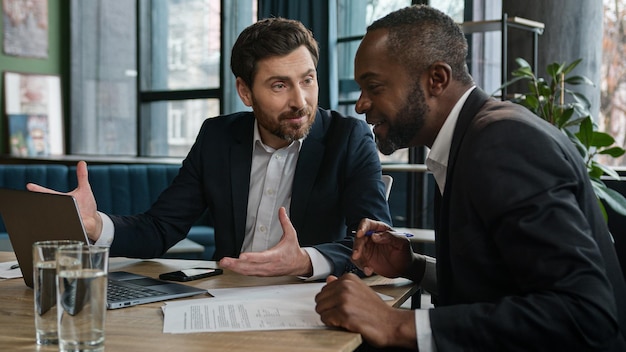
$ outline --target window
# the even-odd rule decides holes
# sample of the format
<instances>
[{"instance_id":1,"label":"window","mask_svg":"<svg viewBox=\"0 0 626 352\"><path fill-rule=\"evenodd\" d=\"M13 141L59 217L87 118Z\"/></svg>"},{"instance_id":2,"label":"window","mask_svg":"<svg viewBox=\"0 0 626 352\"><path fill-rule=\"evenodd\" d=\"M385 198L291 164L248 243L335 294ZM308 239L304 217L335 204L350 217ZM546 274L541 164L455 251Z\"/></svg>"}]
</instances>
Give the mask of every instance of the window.
<instances>
[{"instance_id":1,"label":"window","mask_svg":"<svg viewBox=\"0 0 626 352\"><path fill-rule=\"evenodd\" d=\"M137 109L136 90L137 63L136 58L136 12L134 0L110 1L90 1L72 0L71 5L71 124L70 153L109 155L132 155L136 153L136 113Z\"/></svg>"},{"instance_id":2,"label":"window","mask_svg":"<svg viewBox=\"0 0 626 352\"><path fill-rule=\"evenodd\" d=\"M116 156L182 157L186 155L194 141L203 121L208 118L243 109L233 97L234 83L229 67L230 49L238 33L256 20L256 0L168 0L156 1L144 0L90 1L72 0L71 17L72 41L71 153Z\"/></svg>"},{"instance_id":3,"label":"window","mask_svg":"<svg viewBox=\"0 0 626 352\"><path fill-rule=\"evenodd\" d=\"M622 147L626 146L626 51L623 44L626 40L626 33L623 29L626 25L626 0L603 0L604 9L603 42L600 91L601 97L600 108L599 129L608 133L614 137L617 145ZM614 158L600 156L600 160L603 164L622 167L626 166L626 157Z\"/></svg>"}]
</instances>

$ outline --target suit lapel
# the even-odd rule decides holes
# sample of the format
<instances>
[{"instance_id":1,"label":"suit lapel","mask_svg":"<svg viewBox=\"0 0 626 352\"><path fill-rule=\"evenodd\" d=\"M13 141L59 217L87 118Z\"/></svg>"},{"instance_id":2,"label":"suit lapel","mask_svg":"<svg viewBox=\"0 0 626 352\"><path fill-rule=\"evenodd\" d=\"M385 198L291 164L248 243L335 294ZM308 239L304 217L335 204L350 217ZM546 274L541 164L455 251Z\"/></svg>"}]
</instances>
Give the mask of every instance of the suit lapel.
<instances>
[{"instance_id":1,"label":"suit lapel","mask_svg":"<svg viewBox=\"0 0 626 352\"><path fill-rule=\"evenodd\" d=\"M459 114L459 117L456 124L451 145L447 170L446 185L444 191L444 199L450 181L452 181L450 177L454 168L460 145L467 130L473 119L478 113L480 109L489 98L481 89L476 87L468 97Z\"/></svg>"},{"instance_id":2,"label":"suit lapel","mask_svg":"<svg viewBox=\"0 0 626 352\"><path fill-rule=\"evenodd\" d=\"M233 209L233 217L236 241L234 251L238 254L244 241L248 198L248 193L250 181L254 119L252 114L246 116L251 118L242 118L232 125L233 144L230 150L231 180L231 189Z\"/></svg>"},{"instance_id":3,"label":"suit lapel","mask_svg":"<svg viewBox=\"0 0 626 352\"><path fill-rule=\"evenodd\" d=\"M309 133L303 142L298 159L292 189L292 194L290 206L290 218L296 229L303 223L307 205L322 161L325 149L323 139L327 117L322 110L318 109L315 121Z\"/></svg>"},{"instance_id":4,"label":"suit lapel","mask_svg":"<svg viewBox=\"0 0 626 352\"><path fill-rule=\"evenodd\" d=\"M450 190L454 181L453 175L456 161L459 150L466 132L472 121L489 97L479 88L475 88L468 97L460 112L454 131L449 154L445 188L442 196L438 191L435 197L435 230L436 236L437 278L439 289L439 296L437 299L437 304L447 305L450 301L450 295L453 291L450 283L453 275L451 269L449 246L449 226Z\"/></svg>"},{"instance_id":5,"label":"suit lapel","mask_svg":"<svg viewBox=\"0 0 626 352\"><path fill-rule=\"evenodd\" d=\"M441 229L446 221L447 216L440 216L447 213L443 210L449 202L449 190L453 181L452 177L459 149L464 136L470 124L480 109L489 98L481 89L477 87L471 92L461 110L455 127L452 140L449 154L448 165L446 173L446 182L443 195L438 207L435 208L436 212L436 228Z\"/></svg>"}]
</instances>

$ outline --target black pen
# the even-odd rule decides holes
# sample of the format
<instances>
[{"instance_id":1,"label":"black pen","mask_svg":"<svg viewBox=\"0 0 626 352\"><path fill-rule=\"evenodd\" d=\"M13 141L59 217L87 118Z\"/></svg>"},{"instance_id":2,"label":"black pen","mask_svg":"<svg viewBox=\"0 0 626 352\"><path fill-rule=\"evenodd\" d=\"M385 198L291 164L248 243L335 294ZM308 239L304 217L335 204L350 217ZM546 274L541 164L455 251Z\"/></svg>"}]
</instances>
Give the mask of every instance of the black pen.
<instances>
[{"instance_id":1,"label":"black pen","mask_svg":"<svg viewBox=\"0 0 626 352\"><path fill-rule=\"evenodd\" d=\"M19 268L19 264L15 264L11 265L10 269L15 269Z\"/></svg>"},{"instance_id":2,"label":"black pen","mask_svg":"<svg viewBox=\"0 0 626 352\"><path fill-rule=\"evenodd\" d=\"M390 230L382 231L376 231L370 230L365 232L365 236L370 236L376 233L388 233L396 236L405 237L409 238L414 236L413 234L409 233L399 232ZM356 233L358 231L352 231L352 233Z\"/></svg>"}]
</instances>

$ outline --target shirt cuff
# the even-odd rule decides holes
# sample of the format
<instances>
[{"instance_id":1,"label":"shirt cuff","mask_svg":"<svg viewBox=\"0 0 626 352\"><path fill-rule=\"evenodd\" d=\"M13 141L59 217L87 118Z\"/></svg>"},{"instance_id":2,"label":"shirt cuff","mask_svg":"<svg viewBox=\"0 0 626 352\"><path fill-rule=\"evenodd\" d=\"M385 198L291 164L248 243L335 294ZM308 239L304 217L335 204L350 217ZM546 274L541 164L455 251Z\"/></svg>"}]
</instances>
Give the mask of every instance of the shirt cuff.
<instances>
[{"instance_id":1,"label":"shirt cuff","mask_svg":"<svg viewBox=\"0 0 626 352\"><path fill-rule=\"evenodd\" d=\"M416 331L418 350L421 352L436 352L436 346L432 335L432 331L430 323L429 313L429 309L416 309L415 312L415 317Z\"/></svg>"},{"instance_id":2,"label":"shirt cuff","mask_svg":"<svg viewBox=\"0 0 626 352\"><path fill-rule=\"evenodd\" d=\"M331 262L320 252L316 249L312 247L306 247L302 248L308 253L312 264L313 272L312 276L308 277L298 277L307 281L312 281L321 279L325 279L332 271L333 266Z\"/></svg>"},{"instance_id":3,"label":"shirt cuff","mask_svg":"<svg viewBox=\"0 0 626 352\"><path fill-rule=\"evenodd\" d=\"M110 217L102 212L98 212L102 219L103 224L102 231L98 240L93 244L100 246L110 247L113 240L114 234L114 225Z\"/></svg>"},{"instance_id":4,"label":"shirt cuff","mask_svg":"<svg viewBox=\"0 0 626 352\"><path fill-rule=\"evenodd\" d=\"M420 284L421 288L425 290L434 295L437 295L437 291L436 268L436 259L428 256L424 256L426 260L424 275Z\"/></svg>"}]
</instances>

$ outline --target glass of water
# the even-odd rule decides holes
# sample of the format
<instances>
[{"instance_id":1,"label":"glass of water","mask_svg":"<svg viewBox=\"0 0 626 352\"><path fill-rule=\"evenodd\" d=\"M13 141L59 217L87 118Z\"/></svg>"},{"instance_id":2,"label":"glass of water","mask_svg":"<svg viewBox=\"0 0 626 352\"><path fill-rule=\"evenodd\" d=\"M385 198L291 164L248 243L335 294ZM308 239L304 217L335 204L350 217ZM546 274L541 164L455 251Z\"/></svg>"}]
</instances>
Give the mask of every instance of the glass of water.
<instances>
[{"instance_id":1,"label":"glass of water","mask_svg":"<svg viewBox=\"0 0 626 352\"><path fill-rule=\"evenodd\" d=\"M56 273L56 254L58 247L66 245L79 245L83 242L72 240L51 240L49 241L41 241L33 243L33 271L34 305L36 336L36 340L39 345L50 344L54 344L58 343L57 322Z\"/></svg>"},{"instance_id":2,"label":"glass of water","mask_svg":"<svg viewBox=\"0 0 626 352\"><path fill-rule=\"evenodd\" d=\"M57 252L57 313L59 344L59 351L103 351L105 336L104 331L105 321L108 263L109 247L102 247L83 245L71 245L60 247Z\"/></svg>"}]
</instances>

